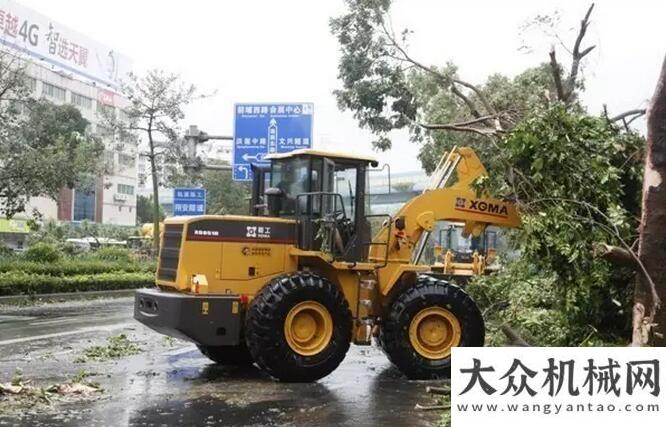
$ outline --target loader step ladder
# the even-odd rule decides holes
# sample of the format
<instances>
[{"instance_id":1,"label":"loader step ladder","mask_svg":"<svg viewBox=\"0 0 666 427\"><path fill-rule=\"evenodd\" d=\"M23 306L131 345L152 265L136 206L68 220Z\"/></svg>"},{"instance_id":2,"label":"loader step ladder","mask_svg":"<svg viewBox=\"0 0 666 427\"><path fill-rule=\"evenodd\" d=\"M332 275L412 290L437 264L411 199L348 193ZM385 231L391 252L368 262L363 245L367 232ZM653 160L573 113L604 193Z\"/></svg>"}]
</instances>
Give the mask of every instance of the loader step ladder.
<instances>
[{"instance_id":1,"label":"loader step ladder","mask_svg":"<svg viewBox=\"0 0 666 427\"><path fill-rule=\"evenodd\" d=\"M378 297L377 275L376 270L364 272L359 274L358 281L357 303L355 317L356 324L355 333L353 340L356 345L371 345L372 337L372 328L375 323L378 316L379 308L377 305Z\"/></svg>"},{"instance_id":2,"label":"loader step ladder","mask_svg":"<svg viewBox=\"0 0 666 427\"><path fill-rule=\"evenodd\" d=\"M442 188L446 186L451 176L457 167L462 158L458 151L458 147L454 146L447 156L442 156L436 168L431 177L429 182L424 189L422 193ZM418 264L426 247L430 232L424 232L416 246L417 248L413 255L412 264Z\"/></svg>"}]
</instances>

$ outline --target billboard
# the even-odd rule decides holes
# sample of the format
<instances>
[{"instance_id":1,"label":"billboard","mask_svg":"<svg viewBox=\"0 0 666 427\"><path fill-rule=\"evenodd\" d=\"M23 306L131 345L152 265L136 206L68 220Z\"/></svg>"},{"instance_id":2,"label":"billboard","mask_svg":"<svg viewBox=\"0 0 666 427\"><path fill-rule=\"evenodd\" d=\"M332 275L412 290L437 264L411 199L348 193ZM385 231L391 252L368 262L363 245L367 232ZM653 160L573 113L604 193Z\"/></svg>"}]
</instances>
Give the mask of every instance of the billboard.
<instances>
[{"instance_id":1,"label":"billboard","mask_svg":"<svg viewBox=\"0 0 666 427\"><path fill-rule=\"evenodd\" d=\"M58 23L47 17L10 0L0 0L0 44L19 51L36 60L41 61L67 72L71 72L85 79L110 88L117 90L120 82L131 69L131 62L128 57L120 54L116 51Z\"/></svg>"}]
</instances>

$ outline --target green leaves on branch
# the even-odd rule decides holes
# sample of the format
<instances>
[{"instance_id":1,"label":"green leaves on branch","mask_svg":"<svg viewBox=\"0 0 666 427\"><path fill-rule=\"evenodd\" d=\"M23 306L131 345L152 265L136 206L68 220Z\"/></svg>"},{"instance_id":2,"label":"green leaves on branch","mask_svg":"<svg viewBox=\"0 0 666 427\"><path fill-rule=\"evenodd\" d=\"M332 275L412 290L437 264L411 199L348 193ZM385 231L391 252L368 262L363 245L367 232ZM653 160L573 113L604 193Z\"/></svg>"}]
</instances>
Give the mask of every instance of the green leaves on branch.
<instances>
[{"instance_id":1,"label":"green leaves on branch","mask_svg":"<svg viewBox=\"0 0 666 427\"><path fill-rule=\"evenodd\" d=\"M416 105L413 93L409 89L407 78L409 67L395 58L399 53L388 38L386 16L391 2L387 0L347 0L348 13L330 21L331 32L336 36L340 45L341 55L339 66L339 76L344 88L335 91L339 107L344 110L348 109L354 112L354 116L362 127L369 129L379 137L373 144L380 149L388 149L392 145L386 134L394 129L401 129L416 119Z\"/></svg>"},{"instance_id":2,"label":"green leaves on branch","mask_svg":"<svg viewBox=\"0 0 666 427\"><path fill-rule=\"evenodd\" d=\"M1 114L12 116L11 120L0 122L0 157L3 161L0 165L0 197L4 199L0 213L10 217L24 210L27 200L31 197L42 196L55 197L62 188L67 187L72 188L85 181L87 176L96 174L102 170L100 159L103 149L102 143L87 132L88 122L75 107L68 105L57 105L45 100L32 100L27 98L14 103L23 107L19 109L2 104L0 110L4 110Z\"/></svg>"},{"instance_id":3,"label":"green leaves on branch","mask_svg":"<svg viewBox=\"0 0 666 427\"><path fill-rule=\"evenodd\" d=\"M207 189L207 209L209 214L236 214L247 215L249 206L250 189L248 184L232 181L231 171L210 170L204 171L202 182L203 187Z\"/></svg>"},{"instance_id":4,"label":"green leaves on branch","mask_svg":"<svg viewBox=\"0 0 666 427\"><path fill-rule=\"evenodd\" d=\"M538 345L578 345L588 337L614 340L628 331L632 272L617 268L593 256L593 248L600 243L620 244L635 241L639 215L644 139L637 134L620 131L602 117L593 117L560 104L548 108L529 115L498 143L498 149L491 158L491 178L484 185L491 193L515 199L523 217L523 227L509 233L511 244L520 252L520 261L497 275L482 279L482 283L489 288L502 287L511 281L515 290L495 289L495 297L505 300L504 308L494 313L498 318L514 322ZM542 326L551 324L540 317L545 309L549 318L560 323L561 328L550 327L559 332L554 337L536 330L540 321ZM535 288L554 299L546 308L536 299L528 298Z\"/></svg>"}]
</instances>

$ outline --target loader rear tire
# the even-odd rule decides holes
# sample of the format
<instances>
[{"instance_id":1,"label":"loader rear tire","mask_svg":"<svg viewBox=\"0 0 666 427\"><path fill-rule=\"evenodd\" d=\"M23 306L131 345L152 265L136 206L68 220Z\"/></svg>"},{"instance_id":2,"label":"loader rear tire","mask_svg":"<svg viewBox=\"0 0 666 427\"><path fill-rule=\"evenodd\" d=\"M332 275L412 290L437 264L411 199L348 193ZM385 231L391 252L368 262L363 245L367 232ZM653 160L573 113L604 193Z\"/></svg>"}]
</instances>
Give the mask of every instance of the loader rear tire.
<instances>
[{"instance_id":1,"label":"loader rear tire","mask_svg":"<svg viewBox=\"0 0 666 427\"><path fill-rule=\"evenodd\" d=\"M243 344L236 346L207 346L199 345L197 346L203 355L204 355L216 363L222 365L240 366L241 365L249 365L253 364L253 360L245 344Z\"/></svg>"},{"instance_id":2,"label":"loader rear tire","mask_svg":"<svg viewBox=\"0 0 666 427\"><path fill-rule=\"evenodd\" d=\"M445 281L426 276L419 276L414 285L407 288L393 300L383 321L378 339L383 350L391 362L395 365L410 379L426 379L449 378L451 370L451 349L456 346L477 347L483 346L485 334L484 322L479 308L469 295L461 288Z\"/></svg>"},{"instance_id":3,"label":"loader rear tire","mask_svg":"<svg viewBox=\"0 0 666 427\"><path fill-rule=\"evenodd\" d=\"M341 291L327 279L308 273L295 273L281 276L273 280L258 293L247 312L245 335L247 346L253 358L261 368L279 380L289 382L312 382L328 375L342 362L350 345L352 332L352 317L348 304Z\"/></svg>"}]
</instances>

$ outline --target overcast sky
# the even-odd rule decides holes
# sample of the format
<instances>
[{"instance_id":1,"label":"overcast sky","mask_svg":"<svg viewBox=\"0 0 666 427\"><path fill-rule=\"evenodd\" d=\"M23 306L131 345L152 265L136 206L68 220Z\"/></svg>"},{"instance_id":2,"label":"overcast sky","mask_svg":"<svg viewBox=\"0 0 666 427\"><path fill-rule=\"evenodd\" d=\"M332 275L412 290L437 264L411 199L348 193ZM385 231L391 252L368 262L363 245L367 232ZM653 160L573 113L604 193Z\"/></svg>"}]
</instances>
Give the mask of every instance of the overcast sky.
<instances>
[{"instance_id":1,"label":"overcast sky","mask_svg":"<svg viewBox=\"0 0 666 427\"><path fill-rule=\"evenodd\" d=\"M359 128L349 112L338 111L332 91L338 87L337 76L338 45L328 28L329 18L343 12L343 0L245 0L225 1L107 0L19 0L17 1L131 57L136 71L157 67L180 73L184 79L207 91L217 90L217 97L199 102L189 110L185 124L197 124L209 133L229 134L233 132L233 103L238 102L315 102L314 144L319 148L371 152L371 136ZM409 27L414 33L410 40L410 52L424 63L442 64L450 60L459 65L461 78L474 83L481 83L488 74L498 72L513 76L527 67L546 61L551 40L541 33L529 33L533 53L519 52L522 38L519 29L531 16L559 11L562 30L570 41L589 3L582 1L474 1L396 0L392 13L395 28ZM645 106L653 90L666 49L666 2L659 1L597 0L587 41L598 45L586 64L587 89L584 100L591 112L599 112L604 102L612 113ZM395 133L392 152L377 155L381 160L390 162L394 171L418 170L420 166L415 157L417 150L404 133ZM559 57L564 60L567 53L560 48Z\"/></svg>"}]
</instances>

